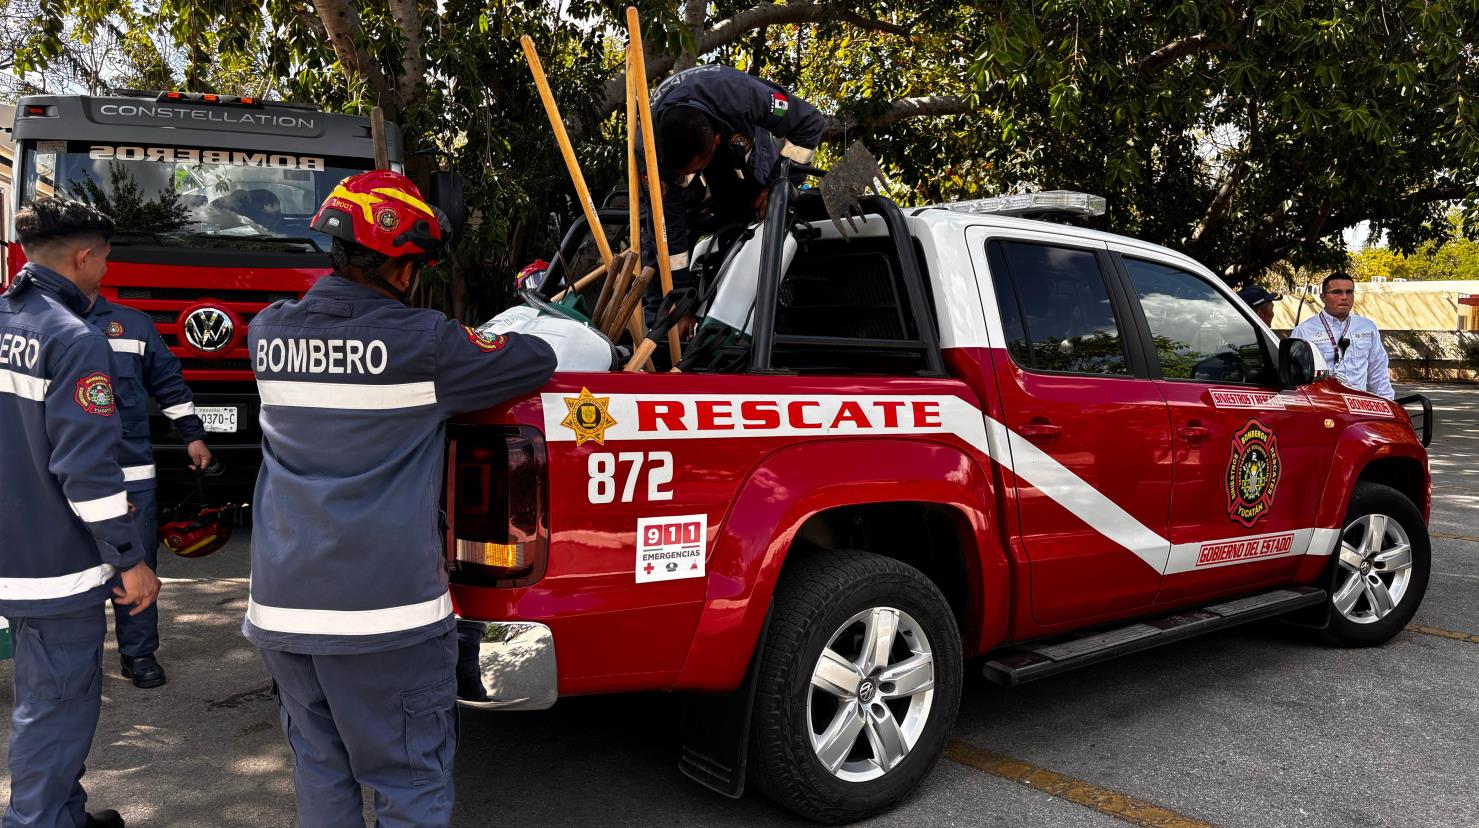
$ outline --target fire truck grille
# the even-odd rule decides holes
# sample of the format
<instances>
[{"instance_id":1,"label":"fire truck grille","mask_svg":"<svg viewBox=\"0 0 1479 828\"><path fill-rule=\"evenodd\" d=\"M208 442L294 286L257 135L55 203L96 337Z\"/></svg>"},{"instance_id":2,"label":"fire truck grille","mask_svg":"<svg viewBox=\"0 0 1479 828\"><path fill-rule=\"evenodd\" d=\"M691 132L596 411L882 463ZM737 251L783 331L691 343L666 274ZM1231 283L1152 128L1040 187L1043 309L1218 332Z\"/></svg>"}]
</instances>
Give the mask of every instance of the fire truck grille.
<instances>
[{"instance_id":1,"label":"fire truck grille","mask_svg":"<svg viewBox=\"0 0 1479 828\"><path fill-rule=\"evenodd\" d=\"M183 370L242 371L252 371L252 366L250 360L242 359L227 359L211 360L186 357L179 359Z\"/></svg>"},{"instance_id":2,"label":"fire truck grille","mask_svg":"<svg viewBox=\"0 0 1479 828\"><path fill-rule=\"evenodd\" d=\"M299 294L289 291L229 290L215 289L185 288L120 287L118 293L119 299L145 299L190 302L208 298L218 299L229 304L237 302L250 303L269 303L285 299L297 299Z\"/></svg>"}]
</instances>

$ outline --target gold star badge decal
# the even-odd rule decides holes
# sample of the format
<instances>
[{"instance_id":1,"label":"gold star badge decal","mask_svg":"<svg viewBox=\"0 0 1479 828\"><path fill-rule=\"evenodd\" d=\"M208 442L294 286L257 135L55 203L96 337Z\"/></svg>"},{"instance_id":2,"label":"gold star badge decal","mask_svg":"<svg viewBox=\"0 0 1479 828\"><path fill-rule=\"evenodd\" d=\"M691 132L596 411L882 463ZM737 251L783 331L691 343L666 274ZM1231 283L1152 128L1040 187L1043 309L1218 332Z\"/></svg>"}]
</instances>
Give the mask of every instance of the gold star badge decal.
<instances>
[{"instance_id":1,"label":"gold star badge decal","mask_svg":"<svg viewBox=\"0 0 1479 828\"><path fill-rule=\"evenodd\" d=\"M588 389L583 387L580 396L563 398L568 410L567 415L560 424L571 429L575 432L577 447L588 440L592 440L604 446L604 434L608 428L618 423L608 412L610 397L594 397Z\"/></svg>"}]
</instances>

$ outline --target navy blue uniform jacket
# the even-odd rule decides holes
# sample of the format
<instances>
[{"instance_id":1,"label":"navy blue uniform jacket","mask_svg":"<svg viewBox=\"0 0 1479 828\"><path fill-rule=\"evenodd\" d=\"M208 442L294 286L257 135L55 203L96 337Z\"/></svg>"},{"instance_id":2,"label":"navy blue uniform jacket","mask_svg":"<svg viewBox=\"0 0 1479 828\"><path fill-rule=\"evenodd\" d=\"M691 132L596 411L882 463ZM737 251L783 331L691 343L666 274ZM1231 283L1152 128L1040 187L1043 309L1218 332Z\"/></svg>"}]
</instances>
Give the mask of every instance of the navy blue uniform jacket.
<instances>
[{"instance_id":1,"label":"navy blue uniform jacket","mask_svg":"<svg viewBox=\"0 0 1479 828\"><path fill-rule=\"evenodd\" d=\"M323 277L301 300L276 303L254 318L248 337L261 401L260 417L264 456L255 491L250 593L243 633L261 648L309 654L353 654L406 647L450 630L454 625L438 514L445 463L444 422L452 416L488 407L537 389L551 377L557 360L544 341L512 333L480 335L433 310L412 308L343 277Z\"/></svg>"},{"instance_id":2,"label":"navy blue uniform jacket","mask_svg":"<svg viewBox=\"0 0 1479 828\"><path fill-rule=\"evenodd\" d=\"M145 557L130 512L117 453L121 434L112 376L111 352L104 337L81 318L90 301L72 282L50 270L30 262L0 300L0 478L0 615L14 617L57 615L101 603L110 595L116 572L131 568Z\"/></svg>"}]
</instances>

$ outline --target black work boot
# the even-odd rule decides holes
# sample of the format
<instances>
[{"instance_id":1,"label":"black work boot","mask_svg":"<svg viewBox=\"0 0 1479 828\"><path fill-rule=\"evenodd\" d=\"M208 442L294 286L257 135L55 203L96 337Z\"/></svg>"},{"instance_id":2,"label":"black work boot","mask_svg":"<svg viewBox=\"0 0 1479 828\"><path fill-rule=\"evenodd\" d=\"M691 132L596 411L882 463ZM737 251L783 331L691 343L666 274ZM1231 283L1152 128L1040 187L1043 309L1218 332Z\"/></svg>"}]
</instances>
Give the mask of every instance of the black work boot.
<instances>
[{"instance_id":1,"label":"black work boot","mask_svg":"<svg viewBox=\"0 0 1479 828\"><path fill-rule=\"evenodd\" d=\"M160 686L166 683L167 679L164 671L152 654L133 658L126 656L121 656L121 672L123 677L130 679L135 686L141 688L152 688Z\"/></svg>"},{"instance_id":2,"label":"black work boot","mask_svg":"<svg viewBox=\"0 0 1479 828\"><path fill-rule=\"evenodd\" d=\"M116 810L109 809L94 814L88 813L84 828L125 828L125 823L121 816Z\"/></svg>"}]
</instances>

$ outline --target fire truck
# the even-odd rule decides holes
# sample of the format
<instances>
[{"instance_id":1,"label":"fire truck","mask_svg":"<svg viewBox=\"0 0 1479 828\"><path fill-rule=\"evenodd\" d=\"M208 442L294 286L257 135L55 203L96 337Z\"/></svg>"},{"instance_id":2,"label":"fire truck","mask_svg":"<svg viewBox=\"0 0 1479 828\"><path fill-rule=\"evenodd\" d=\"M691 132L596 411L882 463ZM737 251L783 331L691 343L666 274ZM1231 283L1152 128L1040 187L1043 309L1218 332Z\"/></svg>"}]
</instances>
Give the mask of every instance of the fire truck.
<instances>
[{"instance_id":1,"label":"fire truck","mask_svg":"<svg viewBox=\"0 0 1479 828\"><path fill-rule=\"evenodd\" d=\"M103 292L109 299L148 312L171 351L179 358L216 456L222 461L221 489L247 499L261 461L257 395L247 351L247 329L254 315L276 300L299 298L329 267L328 238L308 227L313 213L342 178L375 166L369 118L323 113L313 106L215 94L124 92L108 97L41 95L22 98L15 108L13 188L5 214L6 238L13 240L14 212L37 198L55 194L89 202L111 215L117 226ZM188 458L168 419L154 407L150 422L162 490L188 483ZM399 169L402 153L398 130L387 124L385 143L393 168ZM18 244L7 242L6 282L26 261Z\"/></svg>"},{"instance_id":2,"label":"fire truck","mask_svg":"<svg viewBox=\"0 0 1479 828\"><path fill-rule=\"evenodd\" d=\"M545 708L567 695L670 690L683 696L681 771L732 797L751 784L796 813L831 824L861 819L901 803L931 771L951 734L968 668L1011 687L1252 621L1278 617L1337 647L1385 643L1412 619L1428 584L1431 408L1421 396L1395 402L1339 385L1307 341L1278 338L1213 272L1178 251L1057 220L1102 211L1103 199L1057 191L904 210L882 197L861 200L865 220L845 234L813 191L792 192L784 174L770 192L765 221L693 254L702 287L697 332L672 372L563 371L538 392L454 423L449 430L447 558L464 651L458 694L467 708ZM582 241L573 235L529 304L548 309L589 265L573 261Z\"/></svg>"}]
</instances>

